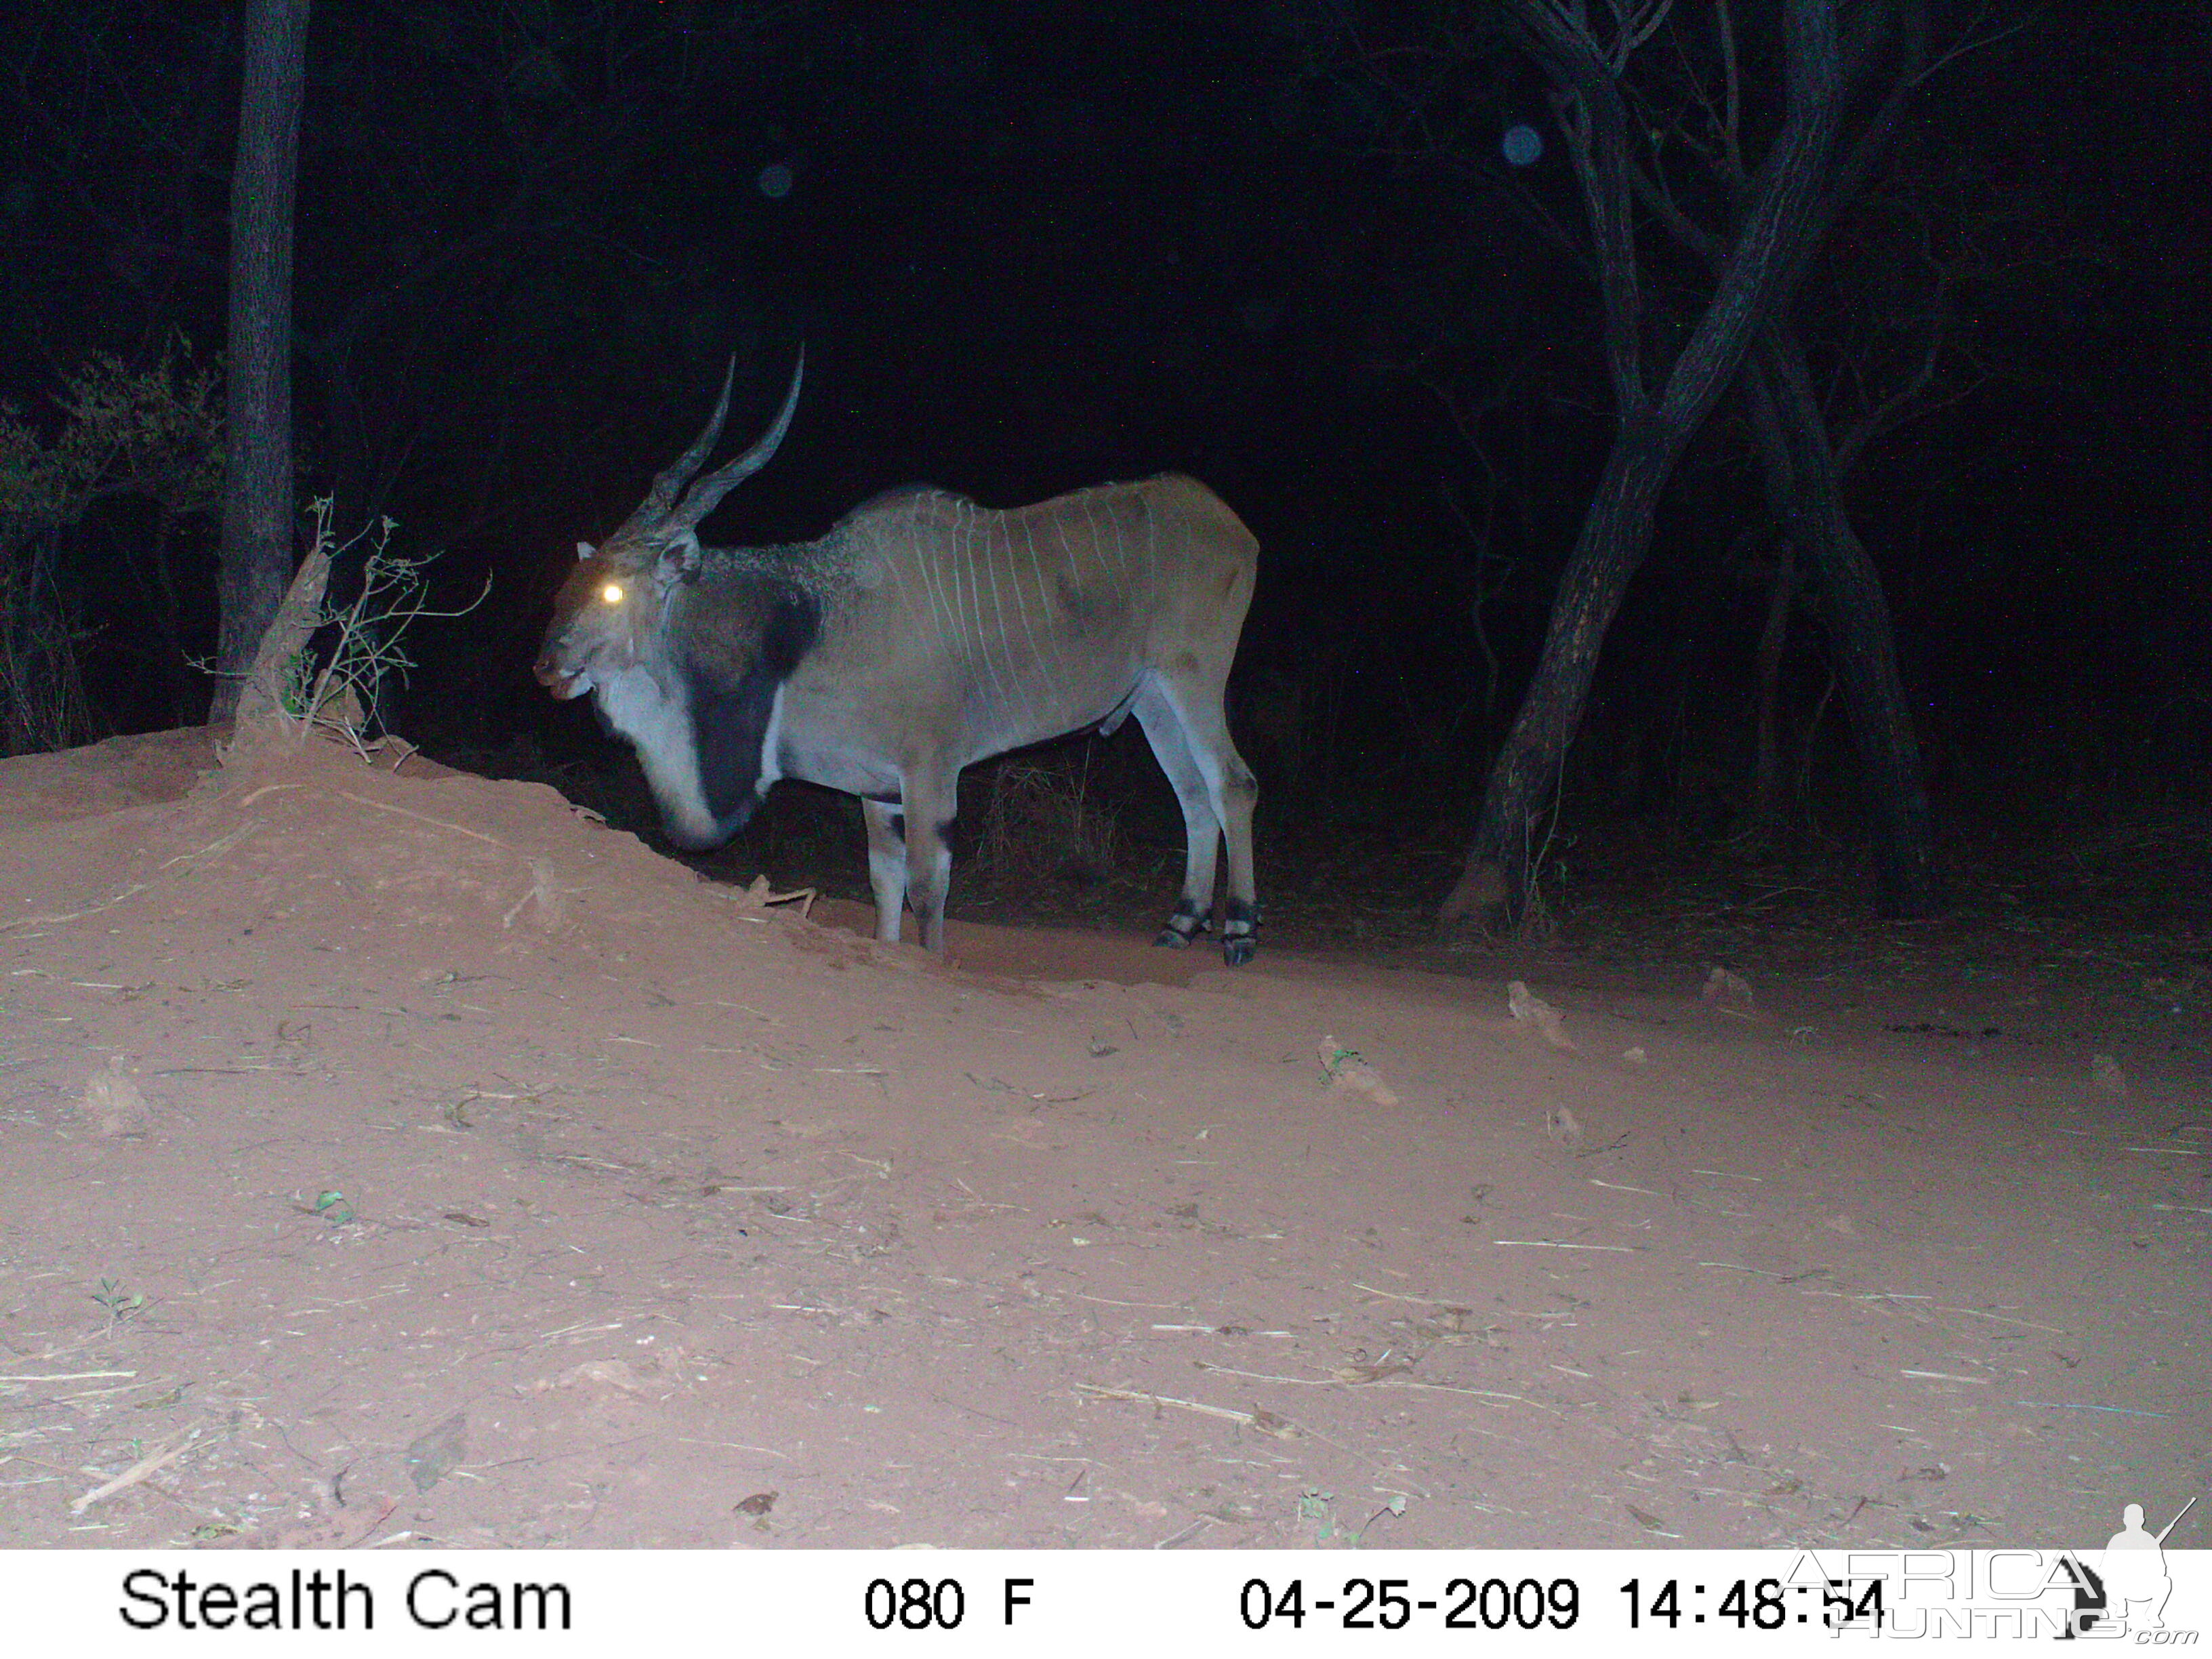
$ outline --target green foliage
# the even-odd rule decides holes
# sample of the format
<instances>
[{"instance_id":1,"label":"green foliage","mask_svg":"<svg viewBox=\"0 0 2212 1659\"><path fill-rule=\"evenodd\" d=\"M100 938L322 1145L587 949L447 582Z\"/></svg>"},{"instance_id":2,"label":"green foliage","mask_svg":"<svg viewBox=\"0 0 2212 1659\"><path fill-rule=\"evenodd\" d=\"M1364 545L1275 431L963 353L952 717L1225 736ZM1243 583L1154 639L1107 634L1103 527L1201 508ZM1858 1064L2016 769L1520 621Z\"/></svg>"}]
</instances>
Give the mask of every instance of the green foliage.
<instances>
[{"instance_id":1,"label":"green foliage","mask_svg":"<svg viewBox=\"0 0 2212 1659\"><path fill-rule=\"evenodd\" d=\"M91 1298L107 1310L112 1320L119 1322L141 1313L148 1304L144 1293L128 1293L120 1280L103 1279L98 1291L91 1293Z\"/></svg>"},{"instance_id":2,"label":"green foliage","mask_svg":"<svg viewBox=\"0 0 2212 1659\"><path fill-rule=\"evenodd\" d=\"M207 512L219 501L225 465L221 373L198 364L189 346L179 341L153 368L135 372L112 356L97 354L66 381L58 402L65 419L51 442L13 406L0 404L0 754L60 749L88 740L98 732L79 663L79 649L90 636L68 576L64 549L89 509L104 498L134 495L153 500L174 516Z\"/></svg>"},{"instance_id":3,"label":"green foliage","mask_svg":"<svg viewBox=\"0 0 2212 1659\"><path fill-rule=\"evenodd\" d=\"M220 500L225 462L220 369L198 364L190 345L179 343L154 368L135 372L113 356L98 353L66 381L58 403L67 419L51 444L12 407L0 404L0 522L10 544L40 530L73 526L97 500L129 493L149 497L178 514L210 510Z\"/></svg>"}]
</instances>

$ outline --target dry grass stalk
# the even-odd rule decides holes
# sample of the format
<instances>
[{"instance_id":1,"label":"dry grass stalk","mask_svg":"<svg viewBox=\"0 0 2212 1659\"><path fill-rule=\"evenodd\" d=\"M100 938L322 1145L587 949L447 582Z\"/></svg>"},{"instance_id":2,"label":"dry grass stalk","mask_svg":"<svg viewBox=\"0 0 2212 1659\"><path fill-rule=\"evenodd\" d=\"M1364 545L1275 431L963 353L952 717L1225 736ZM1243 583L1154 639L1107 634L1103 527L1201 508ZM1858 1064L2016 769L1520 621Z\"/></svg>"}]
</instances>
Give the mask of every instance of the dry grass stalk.
<instances>
[{"instance_id":1,"label":"dry grass stalk","mask_svg":"<svg viewBox=\"0 0 2212 1659\"><path fill-rule=\"evenodd\" d=\"M195 1427L168 1440L112 1480L73 1500L70 1505L71 1515L81 1516L90 1508L120 1492L145 1480L183 1455L198 1438L202 1430Z\"/></svg>"},{"instance_id":2,"label":"dry grass stalk","mask_svg":"<svg viewBox=\"0 0 2212 1659\"><path fill-rule=\"evenodd\" d=\"M1107 878L1117 866L1120 847L1120 824L1112 812L1094 802L1088 793L1088 752L1079 765L1018 759L1002 763L994 772L977 860L1004 878L1033 883L1056 878L1092 885Z\"/></svg>"},{"instance_id":3,"label":"dry grass stalk","mask_svg":"<svg viewBox=\"0 0 2212 1659\"><path fill-rule=\"evenodd\" d=\"M1300 1433L1296 1425L1273 1413L1263 1411L1249 1413L1142 1391L1110 1389L1078 1382L1074 1391L1079 1398L1109 1400L1147 1404L1158 1408L1173 1408L1227 1420L1278 1438L1296 1438Z\"/></svg>"}]
</instances>

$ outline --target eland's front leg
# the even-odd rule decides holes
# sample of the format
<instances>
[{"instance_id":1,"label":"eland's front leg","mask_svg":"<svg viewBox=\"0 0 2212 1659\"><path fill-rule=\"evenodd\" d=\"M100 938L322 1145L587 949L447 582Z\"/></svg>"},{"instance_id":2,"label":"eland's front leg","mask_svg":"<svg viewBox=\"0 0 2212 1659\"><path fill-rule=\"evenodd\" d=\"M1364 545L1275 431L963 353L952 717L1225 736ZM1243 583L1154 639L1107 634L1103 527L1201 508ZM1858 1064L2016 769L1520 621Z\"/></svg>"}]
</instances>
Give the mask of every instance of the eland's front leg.
<instances>
[{"instance_id":1,"label":"eland's front leg","mask_svg":"<svg viewBox=\"0 0 2212 1659\"><path fill-rule=\"evenodd\" d=\"M902 779L902 813L906 854L906 896L921 922L922 943L933 954L943 955L945 950L945 912L951 862L950 839L957 803L957 774L919 768L908 770Z\"/></svg>"},{"instance_id":2,"label":"eland's front leg","mask_svg":"<svg viewBox=\"0 0 2212 1659\"><path fill-rule=\"evenodd\" d=\"M867 836L869 876L877 912L877 939L883 943L898 943L908 886L908 867L902 816L896 803L863 799L862 808Z\"/></svg>"}]
</instances>

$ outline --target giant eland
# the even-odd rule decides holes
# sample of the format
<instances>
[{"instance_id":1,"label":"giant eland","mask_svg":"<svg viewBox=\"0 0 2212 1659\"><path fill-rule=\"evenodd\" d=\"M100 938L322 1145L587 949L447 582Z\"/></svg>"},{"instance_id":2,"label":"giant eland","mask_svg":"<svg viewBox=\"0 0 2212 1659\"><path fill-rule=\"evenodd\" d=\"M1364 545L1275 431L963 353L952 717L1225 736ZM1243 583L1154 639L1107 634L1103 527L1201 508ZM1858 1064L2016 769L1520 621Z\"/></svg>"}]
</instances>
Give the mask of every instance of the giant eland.
<instances>
[{"instance_id":1,"label":"giant eland","mask_svg":"<svg viewBox=\"0 0 2212 1659\"><path fill-rule=\"evenodd\" d=\"M878 496L811 542L761 548L704 548L696 529L733 487L767 465L791 423L803 380L803 355L779 414L764 436L735 459L693 483L720 437L729 405L730 375L706 430L653 483L643 503L597 548L581 542L534 669L556 698L592 694L604 722L635 748L672 841L691 850L716 847L740 830L779 777L805 779L860 798L880 939L895 942L910 902L927 949L942 953L957 777L968 764L1016 748L1089 728L1108 735L1133 713L1180 801L1188 839L1182 894L1156 943L1181 948L1209 925L1218 847L1227 842L1223 954L1232 967L1252 957L1259 918L1250 838L1257 783L1230 738L1223 696L1256 576L1256 541L1231 510L1202 484L1176 474L1088 489L1012 511L988 510L958 495L920 486Z\"/></svg>"}]
</instances>

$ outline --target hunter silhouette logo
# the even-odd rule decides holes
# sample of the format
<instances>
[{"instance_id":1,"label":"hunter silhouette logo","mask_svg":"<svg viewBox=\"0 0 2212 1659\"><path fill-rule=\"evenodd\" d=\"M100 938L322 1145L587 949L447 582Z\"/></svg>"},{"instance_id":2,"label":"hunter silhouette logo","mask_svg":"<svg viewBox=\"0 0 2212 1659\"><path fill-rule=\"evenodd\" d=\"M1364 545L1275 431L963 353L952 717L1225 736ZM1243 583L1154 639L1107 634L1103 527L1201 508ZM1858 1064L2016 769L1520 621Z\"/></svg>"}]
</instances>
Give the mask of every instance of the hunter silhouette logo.
<instances>
[{"instance_id":1,"label":"hunter silhouette logo","mask_svg":"<svg viewBox=\"0 0 2212 1659\"><path fill-rule=\"evenodd\" d=\"M2196 1505L2193 1496L2159 1534L2151 1534L2144 1526L2142 1506L2132 1503L2124 1508L2122 1530L2110 1537L2094 1568L2086 1559L2087 1552L2065 1552L2058 1561L2057 1578L2071 1583L2073 1605L2063 1640L2090 1635L2101 1639L2165 1631L2162 1613L2173 1588L2162 1549L2165 1540Z\"/></svg>"},{"instance_id":2,"label":"hunter silhouette logo","mask_svg":"<svg viewBox=\"0 0 2212 1659\"><path fill-rule=\"evenodd\" d=\"M2144 1511L2139 1504L2126 1504L2123 1516L2123 1529L2108 1540L2100 1564L2103 1607L2089 1618L2110 1618L2119 1630L2136 1632L2164 1630L2162 1613L2172 1587L2164 1557L2162 1543L2195 1505L2195 1497L2154 1536L2143 1527ZM2081 1621L2085 1629L2090 1620Z\"/></svg>"},{"instance_id":3,"label":"hunter silhouette logo","mask_svg":"<svg viewBox=\"0 0 2212 1659\"><path fill-rule=\"evenodd\" d=\"M2127 1641L2139 1646L2195 1646L2201 1632L2192 1627L2203 1612L2202 1583L2193 1576L2185 1576L2184 1626L2171 1629L2164 1620L2174 1585L2163 1546L2197 1502L2192 1498L2157 1534L2147 1529L2142 1504L2126 1504L2121 1529L2101 1549L1995 1549L1899 1553L1887 1571L1879 1565L1881 1552L1853 1554L1843 1576L1883 1579L1881 1635L1887 1640L1939 1640L2001 1636L2063 1640Z\"/></svg>"}]
</instances>

